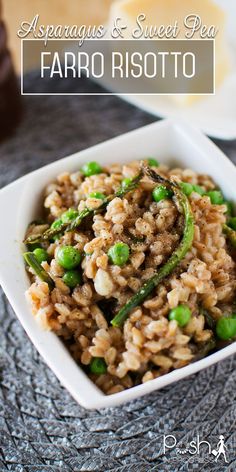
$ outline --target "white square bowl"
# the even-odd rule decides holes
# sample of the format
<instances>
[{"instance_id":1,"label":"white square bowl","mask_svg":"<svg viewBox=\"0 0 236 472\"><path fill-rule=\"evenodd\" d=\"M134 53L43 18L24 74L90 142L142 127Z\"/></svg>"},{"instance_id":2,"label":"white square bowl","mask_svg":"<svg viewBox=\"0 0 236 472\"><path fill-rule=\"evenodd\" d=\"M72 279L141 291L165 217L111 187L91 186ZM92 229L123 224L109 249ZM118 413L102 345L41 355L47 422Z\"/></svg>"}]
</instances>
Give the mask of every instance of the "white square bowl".
<instances>
[{"instance_id":1,"label":"white square bowl","mask_svg":"<svg viewBox=\"0 0 236 472\"><path fill-rule=\"evenodd\" d=\"M234 166L226 157L211 141L198 131L183 123L167 120L155 123L126 134L46 166L21 178L0 191L0 209L1 221L4 221L4 227L0 233L0 282L10 302L25 330L45 361L79 404L88 409L115 406L154 391L194 373L215 363L234 353L236 349L236 342L209 356L187 366L169 373L161 377L119 393L107 396L102 393L90 380L83 371L74 361L61 341L54 333L43 331L37 324L26 302L24 293L30 284L25 269L22 256L23 247L22 243L27 225L36 217L40 204L45 186L59 174L65 171L73 172L80 168L82 164L95 159L105 165L111 162L127 162L134 159L141 159L147 156L157 157L160 161L170 165L177 164L183 167L189 167L198 172L210 174L223 191L226 198L236 201L236 170Z\"/></svg>"}]
</instances>

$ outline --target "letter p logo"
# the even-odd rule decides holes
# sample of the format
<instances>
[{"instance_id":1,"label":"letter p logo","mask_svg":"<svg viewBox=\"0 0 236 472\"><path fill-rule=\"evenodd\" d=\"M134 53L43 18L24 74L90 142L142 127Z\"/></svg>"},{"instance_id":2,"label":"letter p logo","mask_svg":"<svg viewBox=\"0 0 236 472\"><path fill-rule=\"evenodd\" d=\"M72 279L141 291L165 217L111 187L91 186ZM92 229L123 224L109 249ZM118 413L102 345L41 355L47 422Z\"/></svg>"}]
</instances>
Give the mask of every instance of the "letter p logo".
<instances>
[{"instance_id":1,"label":"letter p logo","mask_svg":"<svg viewBox=\"0 0 236 472\"><path fill-rule=\"evenodd\" d=\"M171 435L164 435L163 438L163 444L164 454L165 454L167 450L173 449L175 447L177 442L175 436Z\"/></svg>"}]
</instances>

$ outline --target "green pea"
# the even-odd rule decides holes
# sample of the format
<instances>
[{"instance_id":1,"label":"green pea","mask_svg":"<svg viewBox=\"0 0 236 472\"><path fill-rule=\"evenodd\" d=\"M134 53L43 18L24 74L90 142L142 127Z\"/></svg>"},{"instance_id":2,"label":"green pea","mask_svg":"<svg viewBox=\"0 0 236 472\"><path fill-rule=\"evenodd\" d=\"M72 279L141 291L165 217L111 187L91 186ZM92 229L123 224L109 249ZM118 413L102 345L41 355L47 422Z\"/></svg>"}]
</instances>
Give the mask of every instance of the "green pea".
<instances>
[{"instance_id":1,"label":"green pea","mask_svg":"<svg viewBox=\"0 0 236 472\"><path fill-rule=\"evenodd\" d=\"M170 311L169 316L169 320L176 320L178 324L180 327L184 327L189 321L191 317L191 311L187 305L180 305Z\"/></svg>"},{"instance_id":2,"label":"green pea","mask_svg":"<svg viewBox=\"0 0 236 472\"><path fill-rule=\"evenodd\" d=\"M81 273L76 270L70 270L66 271L62 279L67 286L71 288L75 288L77 285L81 285L82 281L82 277Z\"/></svg>"},{"instance_id":3,"label":"green pea","mask_svg":"<svg viewBox=\"0 0 236 472\"><path fill-rule=\"evenodd\" d=\"M231 228L236 231L236 217L231 217L228 222L227 225Z\"/></svg>"},{"instance_id":4,"label":"green pea","mask_svg":"<svg viewBox=\"0 0 236 472\"><path fill-rule=\"evenodd\" d=\"M193 190L193 185L189 183L185 182L181 182L180 185L180 186L182 190L186 196L190 196L194 189Z\"/></svg>"},{"instance_id":5,"label":"green pea","mask_svg":"<svg viewBox=\"0 0 236 472\"><path fill-rule=\"evenodd\" d=\"M33 253L35 256L37 260L40 264L45 261L48 261L49 257L49 256L46 250L42 248L36 248L33 252Z\"/></svg>"},{"instance_id":6,"label":"green pea","mask_svg":"<svg viewBox=\"0 0 236 472\"><path fill-rule=\"evenodd\" d=\"M156 159L152 158L148 158L148 165L151 167L158 167L159 165L159 163Z\"/></svg>"},{"instance_id":7,"label":"green pea","mask_svg":"<svg viewBox=\"0 0 236 472\"><path fill-rule=\"evenodd\" d=\"M82 166L81 171L86 177L87 177L98 174L102 173L102 169L101 167L97 162L93 161L88 163L87 163Z\"/></svg>"},{"instance_id":8,"label":"green pea","mask_svg":"<svg viewBox=\"0 0 236 472\"><path fill-rule=\"evenodd\" d=\"M121 185L123 188L128 186L132 181L132 179L130 178L124 178L121 183Z\"/></svg>"},{"instance_id":9,"label":"green pea","mask_svg":"<svg viewBox=\"0 0 236 472\"><path fill-rule=\"evenodd\" d=\"M91 361L90 364L90 372L97 375L101 375L106 373L107 371L107 366L103 358L94 357Z\"/></svg>"},{"instance_id":10,"label":"green pea","mask_svg":"<svg viewBox=\"0 0 236 472\"><path fill-rule=\"evenodd\" d=\"M124 243L120 242L118 243L117 243L108 250L108 256L111 262L116 265L121 266L122 266L128 261L130 252L130 249L128 245Z\"/></svg>"},{"instance_id":11,"label":"green pea","mask_svg":"<svg viewBox=\"0 0 236 472\"><path fill-rule=\"evenodd\" d=\"M193 189L193 191L197 193L202 196L206 193L203 187L202 187L198 185L192 185Z\"/></svg>"},{"instance_id":12,"label":"green pea","mask_svg":"<svg viewBox=\"0 0 236 472\"><path fill-rule=\"evenodd\" d=\"M224 203L224 198L221 192L222 191L215 190L213 190L206 193L206 194L210 199L212 204L216 205L220 205Z\"/></svg>"},{"instance_id":13,"label":"green pea","mask_svg":"<svg viewBox=\"0 0 236 472\"><path fill-rule=\"evenodd\" d=\"M98 192L93 192L89 194L89 198L93 198L103 200L107 197L102 193Z\"/></svg>"},{"instance_id":14,"label":"green pea","mask_svg":"<svg viewBox=\"0 0 236 472\"><path fill-rule=\"evenodd\" d=\"M216 333L219 338L223 340L228 340L235 337L236 335L236 319L232 317L227 317L229 318L224 317L219 319L216 324Z\"/></svg>"},{"instance_id":15,"label":"green pea","mask_svg":"<svg viewBox=\"0 0 236 472\"><path fill-rule=\"evenodd\" d=\"M81 254L77 249L72 246L60 246L56 254L56 260L60 266L68 270L74 269L76 267L80 264L81 260Z\"/></svg>"},{"instance_id":16,"label":"green pea","mask_svg":"<svg viewBox=\"0 0 236 472\"><path fill-rule=\"evenodd\" d=\"M78 211L72 208L69 209L61 215L61 219L62 223L68 223L73 220L78 216Z\"/></svg>"},{"instance_id":17,"label":"green pea","mask_svg":"<svg viewBox=\"0 0 236 472\"><path fill-rule=\"evenodd\" d=\"M155 202L159 202L163 200L171 198L173 195L173 194L172 190L169 189L163 185L159 185L161 186L158 186L153 190L152 195L153 199Z\"/></svg>"}]
</instances>

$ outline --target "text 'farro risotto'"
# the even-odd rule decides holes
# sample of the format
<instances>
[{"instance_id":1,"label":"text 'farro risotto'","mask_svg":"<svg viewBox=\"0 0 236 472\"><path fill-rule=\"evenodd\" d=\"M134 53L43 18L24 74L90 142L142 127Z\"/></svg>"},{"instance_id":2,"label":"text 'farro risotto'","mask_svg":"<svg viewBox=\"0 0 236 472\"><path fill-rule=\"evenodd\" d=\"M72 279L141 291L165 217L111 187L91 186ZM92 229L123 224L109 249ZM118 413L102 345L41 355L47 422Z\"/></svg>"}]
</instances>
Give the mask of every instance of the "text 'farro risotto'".
<instances>
[{"instance_id":1,"label":"text 'farro risotto'","mask_svg":"<svg viewBox=\"0 0 236 472\"><path fill-rule=\"evenodd\" d=\"M236 246L236 219L233 215L232 203L225 201L221 192L209 176L198 174L189 169L170 168L158 163L153 157L141 161L135 161L124 165L115 163L105 167L94 161L86 164L77 172L70 174L65 172L46 187L44 205L44 220L31 222L27 230L25 241L28 251L24 255L32 284L26 293L34 315L43 328L52 330L61 337L74 358L84 369L97 386L109 395L153 379L197 360L234 339L236 335L236 310L234 306L236 286L235 250Z\"/></svg>"}]
</instances>

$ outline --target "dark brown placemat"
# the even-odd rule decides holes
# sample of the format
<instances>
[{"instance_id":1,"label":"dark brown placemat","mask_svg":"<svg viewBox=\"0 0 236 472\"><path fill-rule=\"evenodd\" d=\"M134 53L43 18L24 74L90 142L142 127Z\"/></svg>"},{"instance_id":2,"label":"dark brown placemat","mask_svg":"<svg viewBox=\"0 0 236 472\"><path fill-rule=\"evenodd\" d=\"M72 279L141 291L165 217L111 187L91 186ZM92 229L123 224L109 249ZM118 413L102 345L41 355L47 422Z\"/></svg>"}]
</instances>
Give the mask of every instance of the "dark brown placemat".
<instances>
[{"instance_id":1,"label":"dark brown placemat","mask_svg":"<svg viewBox=\"0 0 236 472\"><path fill-rule=\"evenodd\" d=\"M0 445L0 471L29 472L75 472L80 471L149 472L205 471L232 472L236 471L235 443L236 403L236 357L232 357L193 376L143 398L118 408L95 411L87 411L77 405L70 395L61 385L40 357L17 320L5 296L1 292L0 307ZM90 97L58 96L32 97L24 96L25 113L24 120L13 137L0 146L0 187L30 171L69 154L151 122L156 119L113 96ZM200 454L182 453L192 440L197 440L198 435L215 449L220 435L224 435L227 452L228 464L221 457L217 463L213 454L208 454L208 446L200 445ZM175 436L182 454L175 448L164 455L163 434ZM236 162L236 142L225 143L218 141L218 145ZM93 84L83 80L80 90L89 91L97 87ZM34 83L34 74L32 73L25 79ZM4 215L1 215L1 230L4 231ZM60 93L60 83L55 82L56 91ZM73 92L73 88L68 81L68 91Z\"/></svg>"}]
</instances>

